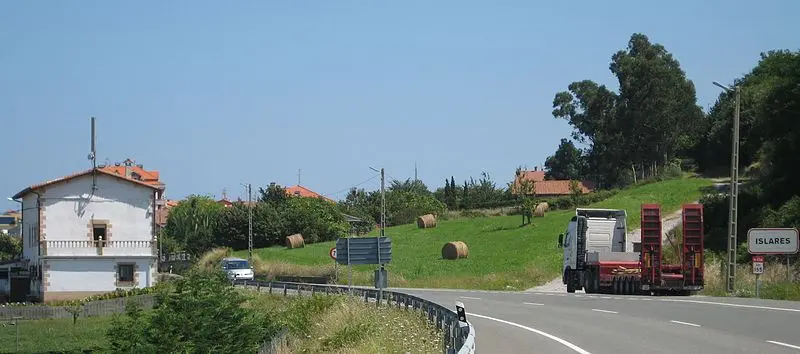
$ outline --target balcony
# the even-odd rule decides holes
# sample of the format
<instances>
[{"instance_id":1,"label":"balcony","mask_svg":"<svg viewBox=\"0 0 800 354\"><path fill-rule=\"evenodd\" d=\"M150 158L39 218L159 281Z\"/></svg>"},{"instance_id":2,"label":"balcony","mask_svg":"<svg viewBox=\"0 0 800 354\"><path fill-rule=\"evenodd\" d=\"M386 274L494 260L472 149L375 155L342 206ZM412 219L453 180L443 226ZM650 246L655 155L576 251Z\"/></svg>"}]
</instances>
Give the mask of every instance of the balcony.
<instances>
[{"instance_id":1,"label":"balcony","mask_svg":"<svg viewBox=\"0 0 800 354\"><path fill-rule=\"evenodd\" d=\"M42 256L106 256L110 257L117 256L153 256L156 254L155 241L103 241L73 240L55 240L51 241L42 241Z\"/></svg>"}]
</instances>

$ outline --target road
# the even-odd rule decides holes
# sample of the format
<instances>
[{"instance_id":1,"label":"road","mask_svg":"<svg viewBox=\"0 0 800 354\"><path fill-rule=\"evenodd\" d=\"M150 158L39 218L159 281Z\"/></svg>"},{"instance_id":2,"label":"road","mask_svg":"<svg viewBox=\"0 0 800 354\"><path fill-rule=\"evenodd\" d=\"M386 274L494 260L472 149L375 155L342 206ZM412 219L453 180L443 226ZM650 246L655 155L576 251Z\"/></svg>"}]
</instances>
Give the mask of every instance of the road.
<instances>
[{"instance_id":1,"label":"road","mask_svg":"<svg viewBox=\"0 0 800 354\"><path fill-rule=\"evenodd\" d=\"M554 292L501 292L433 289L393 289L421 297L454 309L455 300L464 303L469 320L476 329L476 352L483 353L691 353L800 353L800 303L750 299L701 297L664 297L570 294Z\"/></svg>"}]
</instances>

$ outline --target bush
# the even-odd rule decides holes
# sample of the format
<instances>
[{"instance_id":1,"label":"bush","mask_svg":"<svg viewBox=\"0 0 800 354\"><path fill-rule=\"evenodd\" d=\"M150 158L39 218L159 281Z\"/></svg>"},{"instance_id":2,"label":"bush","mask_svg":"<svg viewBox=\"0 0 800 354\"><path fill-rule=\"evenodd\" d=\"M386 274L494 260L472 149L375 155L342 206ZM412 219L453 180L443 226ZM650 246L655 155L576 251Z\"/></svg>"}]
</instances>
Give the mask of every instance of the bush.
<instances>
[{"instance_id":1,"label":"bush","mask_svg":"<svg viewBox=\"0 0 800 354\"><path fill-rule=\"evenodd\" d=\"M605 200L617 194L620 190L614 189L610 190L597 190L591 193L574 196L564 196L545 200L549 203L550 210L557 210L572 209L576 207L584 206Z\"/></svg>"},{"instance_id":2,"label":"bush","mask_svg":"<svg viewBox=\"0 0 800 354\"><path fill-rule=\"evenodd\" d=\"M402 191L392 192L387 195L387 226L399 225L413 223L418 216L426 214L442 215L446 210L446 205L430 195L424 195Z\"/></svg>"},{"instance_id":3,"label":"bush","mask_svg":"<svg viewBox=\"0 0 800 354\"><path fill-rule=\"evenodd\" d=\"M185 278L179 280L171 287L159 293L157 307L150 313L145 313L135 305L129 305L124 316L116 317L106 335L111 345L112 352L185 353L191 352L216 353L229 353L256 352L260 344L268 338L267 328L274 328L263 323L263 319L240 305L247 299L232 287L221 270L211 271L191 270Z\"/></svg>"}]
</instances>

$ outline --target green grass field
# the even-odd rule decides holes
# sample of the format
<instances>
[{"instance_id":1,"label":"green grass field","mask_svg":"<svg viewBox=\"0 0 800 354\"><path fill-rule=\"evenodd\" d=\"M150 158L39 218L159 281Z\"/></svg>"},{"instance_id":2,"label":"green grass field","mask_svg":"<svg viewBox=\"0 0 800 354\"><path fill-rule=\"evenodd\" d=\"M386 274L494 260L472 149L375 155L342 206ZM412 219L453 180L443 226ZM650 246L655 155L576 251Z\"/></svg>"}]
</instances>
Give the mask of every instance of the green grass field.
<instances>
[{"instance_id":1,"label":"green grass field","mask_svg":"<svg viewBox=\"0 0 800 354\"><path fill-rule=\"evenodd\" d=\"M557 236L565 230L568 221L574 213L573 209L547 213L545 217L532 219L532 225L521 227L521 216L504 216L440 221L435 229L418 229L415 224L386 228L386 235L392 238L393 260L387 266L390 287L417 287L495 289L525 289L552 280L560 274L561 252L557 247ZM676 210L684 203L698 200L702 189L711 186L711 180L696 178L685 178L641 185L624 190L613 197L588 207L626 209L629 217L628 228L639 228L641 203L661 203L663 215ZM334 272L334 263L328 253L334 242L308 244L304 248L290 250L280 246L256 250L256 269L262 274L320 275ZM469 247L469 258L454 261L441 259L441 248L449 241L464 241ZM354 284L371 285L373 266L354 266ZM347 284L346 266L338 266L336 273L341 284ZM247 250L235 252L240 256L247 256ZM370 235L377 235L377 230Z\"/></svg>"}]
</instances>

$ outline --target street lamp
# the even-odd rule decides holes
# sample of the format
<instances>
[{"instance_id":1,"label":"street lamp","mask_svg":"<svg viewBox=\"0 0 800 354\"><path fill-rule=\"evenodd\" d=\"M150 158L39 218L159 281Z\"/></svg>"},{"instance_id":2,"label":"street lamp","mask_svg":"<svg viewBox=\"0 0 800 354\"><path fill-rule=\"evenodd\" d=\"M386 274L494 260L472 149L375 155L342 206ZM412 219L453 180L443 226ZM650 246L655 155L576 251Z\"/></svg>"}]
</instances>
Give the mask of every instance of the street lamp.
<instances>
[{"instance_id":1,"label":"street lamp","mask_svg":"<svg viewBox=\"0 0 800 354\"><path fill-rule=\"evenodd\" d=\"M732 146L731 157L731 169L730 194L729 212L728 233L729 237L727 247L728 261L726 285L728 293L732 293L734 288L736 265L737 234L738 222L739 162L739 136L740 114L740 103L741 89L738 84L733 88L726 86L714 81L713 84L721 88L727 92L735 92L735 108L733 120Z\"/></svg>"}]
</instances>

